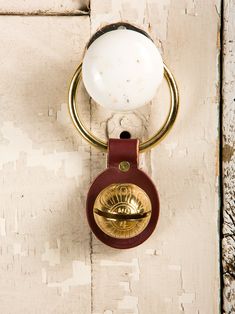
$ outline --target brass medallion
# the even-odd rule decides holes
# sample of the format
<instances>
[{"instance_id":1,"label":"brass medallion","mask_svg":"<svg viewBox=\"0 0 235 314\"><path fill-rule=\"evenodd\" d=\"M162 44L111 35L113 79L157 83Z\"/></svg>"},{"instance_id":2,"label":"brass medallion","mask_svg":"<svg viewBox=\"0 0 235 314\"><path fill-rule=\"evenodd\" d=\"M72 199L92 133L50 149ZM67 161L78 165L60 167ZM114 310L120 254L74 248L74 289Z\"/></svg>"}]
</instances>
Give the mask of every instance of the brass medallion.
<instances>
[{"instance_id":1,"label":"brass medallion","mask_svg":"<svg viewBox=\"0 0 235 314\"><path fill-rule=\"evenodd\" d=\"M149 222L152 212L152 208L150 199L143 189L134 184L124 183L120 183L118 184L111 184L100 192L95 201L93 209L93 212L95 220L100 229L106 234L112 237L121 239L130 238L138 235L145 229Z\"/></svg>"}]
</instances>

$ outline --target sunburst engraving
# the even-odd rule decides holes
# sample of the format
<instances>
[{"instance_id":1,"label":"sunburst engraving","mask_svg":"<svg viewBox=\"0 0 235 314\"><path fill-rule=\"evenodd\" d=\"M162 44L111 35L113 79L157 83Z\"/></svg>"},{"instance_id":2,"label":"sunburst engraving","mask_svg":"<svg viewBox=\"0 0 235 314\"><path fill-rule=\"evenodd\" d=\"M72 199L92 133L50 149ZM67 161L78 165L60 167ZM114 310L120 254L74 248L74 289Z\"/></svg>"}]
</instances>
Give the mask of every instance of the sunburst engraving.
<instances>
[{"instance_id":1,"label":"sunburst engraving","mask_svg":"<svg viewBox=\"0 0 235 314\"><path fill-rule=\"evenodd\" d=\"M95 220L100 229L109 236L116 238L131 238L141 233L145 229L149 222L152 209L150 200L147 194L141 188L134 184L124 183L126 184L112 184L100 192L95 201L93 211Z\"/></svg>"}]
</instances>

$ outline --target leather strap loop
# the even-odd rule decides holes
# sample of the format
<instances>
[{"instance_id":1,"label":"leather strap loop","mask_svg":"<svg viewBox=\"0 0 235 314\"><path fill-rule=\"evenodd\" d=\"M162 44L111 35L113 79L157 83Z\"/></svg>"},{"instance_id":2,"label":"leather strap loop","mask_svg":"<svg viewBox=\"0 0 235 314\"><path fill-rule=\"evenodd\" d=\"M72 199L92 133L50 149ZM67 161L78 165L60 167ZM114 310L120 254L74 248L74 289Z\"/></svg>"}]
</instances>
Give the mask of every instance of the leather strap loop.
<instances>
[{"instance_id":1,"label":"leather strap loop","mask_svg":"<svg viewBox=\"0 0 235 314\"><path fill-rule=\"evenodd\" d=\"M117 167L121 163L119 162L125 161L129 162L132 167L138 167L138 160L139 144L139 140L137 139L109 139L108 144L108 157L107 161L108 167Z\"/></svg>"}]
</instances>

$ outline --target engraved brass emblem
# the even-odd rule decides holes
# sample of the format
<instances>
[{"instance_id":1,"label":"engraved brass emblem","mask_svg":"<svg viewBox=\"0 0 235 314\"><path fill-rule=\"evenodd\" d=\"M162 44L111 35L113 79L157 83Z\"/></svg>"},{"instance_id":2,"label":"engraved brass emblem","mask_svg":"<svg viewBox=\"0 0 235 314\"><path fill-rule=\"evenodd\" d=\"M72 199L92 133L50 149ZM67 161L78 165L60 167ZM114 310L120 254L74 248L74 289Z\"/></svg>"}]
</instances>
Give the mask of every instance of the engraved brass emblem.
<instances>
[{"instance_id":1,"label":"engraved brass emblem","mask_svg":"<svg viewBox=\"0 0 235 314\"><path fill-rule=\"evenodd\" d=\"M95 201L93 211L95 220L100 229L106 234L112 237L121 239L126 238L130 238L138 235L145 229L149 222L152 210L151 206L151 202L148 196L143 189L134 184L129 184L127 183L123 184L111 184L100 192Z\"/></svg>"}]
</instances>

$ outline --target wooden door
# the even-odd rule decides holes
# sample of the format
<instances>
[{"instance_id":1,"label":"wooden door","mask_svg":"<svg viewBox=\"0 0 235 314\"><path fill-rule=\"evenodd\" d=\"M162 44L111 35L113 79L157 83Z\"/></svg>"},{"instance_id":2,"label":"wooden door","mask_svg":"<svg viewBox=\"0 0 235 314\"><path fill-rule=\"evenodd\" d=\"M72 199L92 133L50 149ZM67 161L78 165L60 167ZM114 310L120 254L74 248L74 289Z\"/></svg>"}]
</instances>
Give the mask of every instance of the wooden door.
<instances>
[{"instance_id":1,"label":"wooden door","mask_svg":"<svg viewBox=\"0 0 235 314\"><path fill-rule=\"evenodd\" d=\"M132 314L214 314L220 312L220 191L219 187L220 155L220 94L221 90L220 49L221 0L202 1L136 0L24 1L6 1L0 0L0 100L1 104L0 131L0 314L50 314ZM70 119L67 106L68 99L67 94L70 80L83 55L84 48L90 37L101 26L118 21L124 21L135 24L148 32L160 50L164 60L176 77L180 93L180 111L174 128L161 144L151 151L141 155L141 166L153 179L159 191L161 203L161 213L157 228L151 238L139 247L127 250L117 250L106 246L96 239L89 229L85 214L85 201L89 185L98 173L105 168L106 155L91 147L79 136ZM82 114L87 124L95 134L104 137L118 137L123 130L129 131L133 137L146 138L160 125L168 106L167 90L164 83L156 99L149 105L137 111L126 114L108 113L91 101L83 88L78 93L83 106Z\"/></svg>"}]
</instances>

